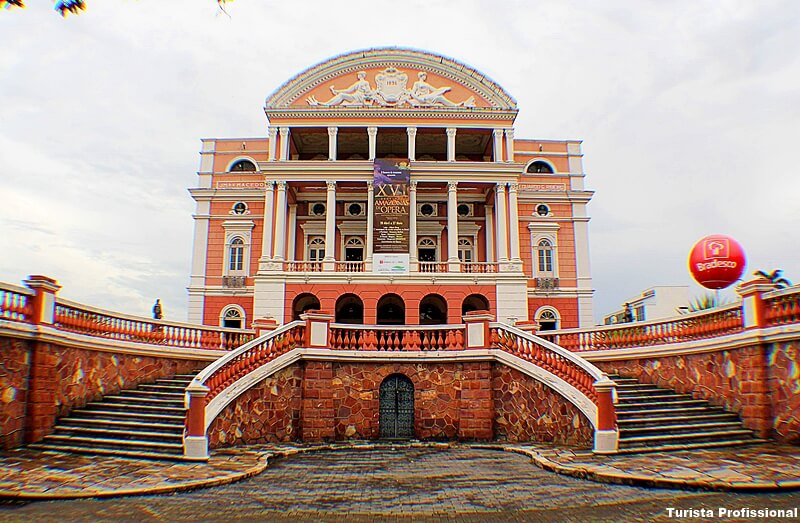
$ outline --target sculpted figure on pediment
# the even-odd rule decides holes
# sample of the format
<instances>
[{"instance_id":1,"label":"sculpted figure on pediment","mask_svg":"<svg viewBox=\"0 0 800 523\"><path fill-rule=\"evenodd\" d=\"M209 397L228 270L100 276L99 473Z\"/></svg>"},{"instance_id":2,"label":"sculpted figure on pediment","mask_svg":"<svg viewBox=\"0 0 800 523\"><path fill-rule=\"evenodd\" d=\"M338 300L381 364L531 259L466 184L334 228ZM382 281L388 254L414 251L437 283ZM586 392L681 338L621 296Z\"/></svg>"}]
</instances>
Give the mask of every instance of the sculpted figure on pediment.
<instances>
[{"instance_id":1,"label":"sculpted figure on pediment","mask_svg":"<svg viewBox=\"0 0 800 523\"><path fill-rule=\"evenodd\" d=\"M357 73L357 81L347 88L340 90L335 89L334 84L329 87L334 96L329 100L325 102L320 102L312 95L306 100L309 105L314 106L335 106L339 105L344 106L358 106L371 105L374 92L366 78L366 73L362 71Z\"/></svg>"},{"instance_id":2,"label":"sculpted figure on pediment","mask_svg":"<svg viewBox=\"0 0 800 523\"><path fill-rule=\"evenodd\" d=\"M427 73L423 72L418 72L418 79L411 88L409 102L413 106L433 106L442 105L448 107L475 107L474 97L470 97L465 101L458 103L453 102L445 97L445 93L449 92L451 87L444 87L436 88L427 82Z\"/></svg>"}]
</instances>

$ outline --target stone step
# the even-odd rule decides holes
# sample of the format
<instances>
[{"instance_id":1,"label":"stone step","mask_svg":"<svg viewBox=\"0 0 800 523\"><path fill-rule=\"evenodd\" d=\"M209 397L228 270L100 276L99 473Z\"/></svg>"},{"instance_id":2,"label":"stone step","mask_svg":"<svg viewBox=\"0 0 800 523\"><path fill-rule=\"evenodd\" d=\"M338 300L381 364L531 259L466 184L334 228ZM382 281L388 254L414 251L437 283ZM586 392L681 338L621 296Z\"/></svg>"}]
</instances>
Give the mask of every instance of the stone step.
<instances>
[{"instance_id":1,"label":"stone step","mask_svg":"<svg viewBox=\"0 0 800 523\"><path fill-rule=\"evenodd\" d=\"M123 397L138 398L136 399L147 401L151 399L169 400L173 401L184 402L185 394L182 392L168 392L162 391L140 390L127 390L121 391L118 395Z\"/></svg>"},{"instance_id":2,"label":"stone step","mask_svg":"<svg viewBox=\"0 0 800 523\"><path fill-rule=\"evenodd\" d=\"M186 410L183 406L156 406L145 404L118 403L104 402L91 402L87 404L88 410L94 410L118 412L134 412L156 414L164 414L185 416Z\"/></svg>"},{"instance_id":3,"label":"stone step","mask_svg":"<svg viewBox=\"0 0 800 523\"><path fill-rule=\"evenodd\" d=\"M695 399L691 395L685 394L677 394L670 391L665 391L668 393L662 394L654 394L618 395L618 397L620 404L624 404L648 401L653 401L664 402L664 400L691 400Z\"/></svg>"},{"instance_id":4,"label":"stone step","mask_svg":"<svg viewBox=\"0 0 800 523\"><path fill-rule=\"evenodd\" d=\"M82 419L131 420L139 420L146 422L168 423L170 422L183 425L185 421L185 409L179 414L163 414L159 413L133 412L126 410L122 411L78 409L74 411L70 414L69 419Z\"/></svg>"},{"instance_id":5,"label":"stone step","mask_svg":"<svg viewBox=\"0 0 800 523\"><path fill-rule=\"evenodd\" d=\"M740 440L749 438L753 438L753 432L746 429L738 430L706 431L672 434L673 433L644 436L625 437L621 436L619 441L620 447L630 448L651 445L670 444L678 442L700 442L734 440Z\"/></svg>"},{"instance_id":6,"label":"stone step","mask_svg":"<svg viewBox=\"0 0 800 523\"><path fill-rule=\"evenodd\" d=\"M156 380L154 384L159 385L183 386L184 388L190 384L193 378L191 379L160 379Z\"/></svg>"},{"instance_id":7,"label":"stone step","mask_svg":"<svg viewBox=\"0 0 800 523\"><path fill-rule=\"evenodd\" d=\"M125 395L109 395L103 397L103 403L109 404L110 403L118 403L138 405L157 406L169 407L176 406L184 406L184 400L183 396L179 396L179 398L170 398L166 399L162 398L145 397L147 398ZM134 391L126 391L130 393Z\"/></svg>"},{"instance_id":8,"label":"stone step","mask_svg":"<svg viewBox=\"0 0 800 523\"><path fill-rule=\"evenodd\" d=\"M55 430L55 434L60 435L72 435L95 438L106 439L140 440L145 441L168 442L183 442L183 430L176 432L158 432L138 430L133 431L124 429L89 427L78 426L67 424L59 424Z\"/></svg>"},{"instance_id":9,"label":"stone step","mask_svg":"<svg viewBox=\"0 0 800 523\"><path fill-rule=\"evenodd\" d=\"M629 387L623 388L621 387L617 388L617 392L618 396L627 396L641 394L652 394L656 395L663 394L674 394L675 392L669 389L665 389L654 387L646 386L639 386L635 387Z\"/></svg>"},{"instance_id":10,"label":"stone step","mask_svg":"<svg viewBox=\"0 0 800 523\"><path fill-rule=\"evenodd\" d=\"M620 447L617 454L626 454L656 452L670 452L711 448L743 446L766 443L770 440L754 438L745 438L741 439L737 439L690 443L674 443L641 447L634 447L628 448Z\"/></svg>"},{"instance_id":11,"label":"stone step","mask_svg":"<svg viewBox=\"0 0 800 523\"><path fill-rule=\"evenodd\" d=\"M668 433L672 434L691 433L708 430L734 430L741 429L742 425L739 421L698 423L688 419L685 423L662 424L640 427L619 427L620 438L627 438L632 435L647 434L653 433L660 434Z\"/></svg>"},{"instance_id":12,"label":"stone step","mask_svg":"<svg viewBox=\"0 0 800 523\"><path fill-rule=\"evenodd\" d=\"M186 387L178 385L170 385L148 384L141 384L138 386L138 390L144 390L158 392L172 392L184 394Z\"/></svg>"},{"instance_id":13,"label":"stone step","mask_svg":"<svg viewBox=\"0 0 800 523\"><path fill-rule=\"evenodd\" d=\"M55 445L62 444L68 446L73 446L89 448L118 449L134 450L139 449L151 451L156 451L160 453L183 453L183 447L182 443L177 443L130 439L121 439L65 435L51 434L44 437L43 442L47 444Z\"/></svg>"},{"instance_id":14,"label":"stone step","mask_svg":"<svg viewBox=\"0 0 800 523\"><path fill-rule=\"evenodd\" d=\"M639 426L649 426L653 424L667 424L675 422L696 422L701 423L719 421L739 421L738 414L721 412L719 413L701 413L684 413L680 415L666 416L652 415L652 417L634 417L630 418L618 417L617 423L621 428L631 428Z\"/></svg>"},{"instance_id":15,"label":"stone step","mask_svg":"<svg viewBox=\"0 0 800 523\"><path fill-rule=\"evenodd\" d=\"M182 433L185 427L185 425L182 418L179 423L159 423L136 420L118 420L99 417L95 418L77 418L69 417L60 419L56 428L70 428L75 427L92 428L101 430L110 428L113 429L125 429L131 431L141 432L176 433Z\"/></svg>"},{"instance_id":16,"label":"stone step","mask_svg":"<svg viewBox=\"0 0 800 523\"><path fill-rule=\"evenodd\" d=\"M658 408L654 407L648 408L639 408L637 409L628 407L620 410L621 405L617 404L616 407L618 419L622 419L663 415L677 415L679 412L685 415L704 414L716 414L725 412L722 408L711 406L702 406L679 408Z\"/></svg>"},{"instance_id":17,"label":"stone step","mask_svg":"<svg viewBox=\"0 0 800 523\"><path fill-rule=\"evenodd\" d=\"M148 451L139 451L131 449L123 449L95 447L85 447L74 445L53 445L45 443L30 444L29 447L38 449L79 454L112 456L159 460L180 461L187 460L182 455L171 453L164 453Z\"/></svg>"},{"instance_id":18,"label":"stone step","mask_svg":"<svg viewBox=\"0 0 800 523\"><path fill-rule=\"evenodd\" d=\"M616 405L617 409L630 410L635 410L640 407L667 408L679 408L697 406L707 406L708 402L704 400L686 399L666 399L662 401L636 401L620 403Z\"/></svg>"}]
</instances>

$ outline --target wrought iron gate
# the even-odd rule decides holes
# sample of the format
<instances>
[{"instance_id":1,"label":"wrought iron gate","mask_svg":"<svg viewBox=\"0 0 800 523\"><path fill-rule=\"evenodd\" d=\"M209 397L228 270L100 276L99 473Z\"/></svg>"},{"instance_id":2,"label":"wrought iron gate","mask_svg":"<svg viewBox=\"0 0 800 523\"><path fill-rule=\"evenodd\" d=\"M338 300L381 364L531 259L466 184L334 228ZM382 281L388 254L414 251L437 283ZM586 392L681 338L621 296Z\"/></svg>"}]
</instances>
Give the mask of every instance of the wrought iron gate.
<instances>
[{"instance_id":1,"label":"wrought iron gate","mask_svg":"<svg viewBox=\"0 0 800 523\"><path fill-rule=\"evenodd\" d=\"M388 377L383 381L380 387L380 438L414 438L414 390L412 382L405 376L396 374Z\"/></svg>"}]
</instances>

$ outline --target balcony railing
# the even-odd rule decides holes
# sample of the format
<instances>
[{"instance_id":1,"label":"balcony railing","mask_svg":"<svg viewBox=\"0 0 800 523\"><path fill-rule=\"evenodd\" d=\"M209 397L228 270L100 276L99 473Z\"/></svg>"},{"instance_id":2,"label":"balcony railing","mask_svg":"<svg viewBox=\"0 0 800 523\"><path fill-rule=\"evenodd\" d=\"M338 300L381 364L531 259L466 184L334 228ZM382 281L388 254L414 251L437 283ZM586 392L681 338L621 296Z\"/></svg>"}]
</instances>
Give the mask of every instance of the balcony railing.
<instances>
[{"instance_id":1,"label":"balcony railing","mask_svg":"<svg viewBox=\"0 0 800 523\"><path fill-rule=\"evenodd\" d=\"M285 263L285 270L288 272L322 272L322 261L289 261Z\"/></svg>"},{"instance_id":2,"label":"balcony railing","mask_svg":"<svg viewBox=\"0 0 800 523\"><path fill-rule=\"evenodd\" d=\"M499 271L497 270L498 264L495 262L461 262L461 272L468 273L478 273L482 274L489 273L496 273Z\"/></svg>"},{"instance_id":3,"label":"balcony railing","mask_svg":"<svg viewBox=\"0 0 800 523\"><path fill-rule=\"evenodd\" d=\"M364 261L339 261L335 262L335 272L364 272Z\"/></svg>"},{"instance_id":4,"label":"balcony railing","mask_svg":"<svg viewBox=\"0 0 800 523\"><path fill-rule=\"evenodd\" d=\"M425 262L421 261L417 263L419 267L418 271L421 273L444 273L448 272L448 266L447 262Z\"/></svg>"}]
</instances>

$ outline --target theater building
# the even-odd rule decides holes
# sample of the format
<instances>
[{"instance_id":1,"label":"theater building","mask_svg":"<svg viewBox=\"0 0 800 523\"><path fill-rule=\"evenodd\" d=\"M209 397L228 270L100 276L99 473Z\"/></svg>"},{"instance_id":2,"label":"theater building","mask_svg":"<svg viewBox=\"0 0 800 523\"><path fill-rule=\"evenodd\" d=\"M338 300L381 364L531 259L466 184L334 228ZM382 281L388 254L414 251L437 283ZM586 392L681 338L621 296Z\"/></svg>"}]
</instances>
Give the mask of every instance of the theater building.
<instances>
[{"instance_id":1,"label":"theater building","mask_svg":"<svg viewBox=\"0 0 800 523\"><path fill-rule=\"evenodd\" d=\"M513 127L518 110L515 99L487 76L453 59L418 50L387 48L347 53L311 67L284 83L266 99L266 137L202 139L197 186L189 190L196 203L193 258L189 290L189 321L213 325L250 327L255 318L272 318L284 324L309 309L329 310L339 323L390 324L398 325L461 323L462 314L471 310L489 310L499 322L538 320L543 329L593 325L587 206L593 193L585 190L580 141L517 138Z\"/></svg>"}]
</instances>

